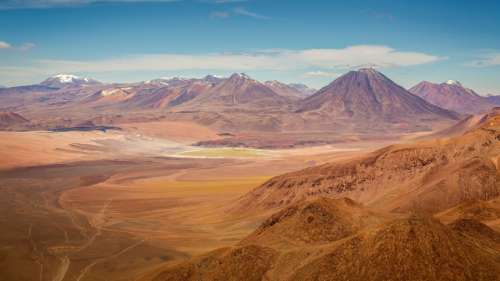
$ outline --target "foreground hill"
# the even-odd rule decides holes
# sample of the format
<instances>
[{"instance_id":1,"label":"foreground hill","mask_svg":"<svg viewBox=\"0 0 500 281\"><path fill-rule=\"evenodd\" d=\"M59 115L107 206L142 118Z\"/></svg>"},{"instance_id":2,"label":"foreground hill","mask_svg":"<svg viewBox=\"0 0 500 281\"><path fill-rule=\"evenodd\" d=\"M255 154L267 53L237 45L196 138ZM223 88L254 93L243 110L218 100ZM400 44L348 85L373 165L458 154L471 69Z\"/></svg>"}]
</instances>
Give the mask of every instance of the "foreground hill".
<instances>
[{"instance_id":1,"label":"foreground hill","mask_svg":"<svg viewBox=\"0 0 500 281\"><path fill-rule=\"evenodd\" d=\"M497 197L487 201L477 200L469 200L462 203L450 209L443 211L435 215L442 221L448 223L461 219L471 219L475 220L480 221L497 230L500 231L500 198Z\"/></svg>"},{"instance_id":2,"label":"foreground hill","mask_svg":"<svg viewBox=\"0 0 500 281\"><path fill-rule=\"evenodd\" d=\"M264 245L281 246L312 244L318 244L335 241L352 235L358 231L369 226L381 223L385 218L381 215L372 211L368 210L358 203L347 198L335 199L321 198L313 202L299 203L274 214L262 223L260 227L247 237L239 244L255 244Z\"/></svg>"},{"instance_id":3,"label":"foreground hill","mask_svg":"<svg viewBox=\"0 0 500 281\"><path fill-rule=\"evenodd\" d=\"M466 117L454 125L443 130L438 131L432 134L420 138L423 139L427 139L442 138L453 137L461 135L467 132L478 128L482 126L486 123L493 117L500 114L500 107L493 107L489 112L482 114L471 115Z\"/></svg>"},{"instance_id":4,"label":"foreground hill","mask_svg":"<svg viewBox=\"0 0 500 281\"><path fill-rule=\"evenodd\" d=\"M258 208L266 209L286 206L298 202L324 196L331 197L349 197L370 206L376 206L387 210L402 212L412 210L435 212L449 208L466 200L475 199L487 200L500 195L500 174L498 168L500 153L500 115L493 113L481 122L480 126L457 137L440 140L425 141L413 144L394 145L376 151L365 157L357 159L323 165L275 177L241 198L234 206L234 210L254 210Z\"/></svg>"},{"instance_id":5,"label":"foreground hill","mask_svg":"<svg viewBox=\"0 0 500 281\"><path fill-rule=\"evenodd\" d=\"M336 200L323 198L304 204L295 204L274 215L263 223L259 228L236 246L213 251L180 264L171 266L158 270L150 280L159 281L194 280L322 280L359 281L392 280L499 280L500 272L500 234L480 222L472 220L459 220L447 226L432 218L415 214L405 218L367 222L375 214L359 204L347 199ZM348 218L342 219L345 214ZM272 241L282 242L277 244Z\"/></svg>"},{"instance_id":6,"label":"foreground hill","mask_svg":"<svg viewBox=\"0 0 500 281\"><path fill-rule=\"evenodd\" d=\"M430 103L438 106L447 109L462 113L471 114L475 114L482 113L491 109L495 105L472 90L463 86L457 81L450 80L441 84L437 84L425 81L416 85L409 90L412 93L424 99Z\"/></svg>"}]
</instances>

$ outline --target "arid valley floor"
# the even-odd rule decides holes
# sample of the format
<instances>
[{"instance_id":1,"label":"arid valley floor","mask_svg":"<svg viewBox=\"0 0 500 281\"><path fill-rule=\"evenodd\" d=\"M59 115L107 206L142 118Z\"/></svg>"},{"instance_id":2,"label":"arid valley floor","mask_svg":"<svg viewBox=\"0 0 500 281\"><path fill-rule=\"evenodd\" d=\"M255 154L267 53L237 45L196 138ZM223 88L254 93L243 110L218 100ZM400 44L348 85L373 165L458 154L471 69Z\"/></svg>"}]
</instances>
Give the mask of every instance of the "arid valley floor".
<instances>
[{"instance_id":1,"label":"arid valley floor","mask_svg":"<svg viewBox=\"0 0 500 281\"><path fill-rule=\"evenodd\" d=\"M134 280L166 263L181 261L190 256L233 244L255 229L266 214L238 215L227 212L227 207L236 199L273 176L302 168L352 156L379 147L380 143L361 143L354 145L323 146L309 149L265 150L241 149L202 149L190 147L186 144L207 135L206 130L195 127L190 136L171 133L173 140L152 136L135 131L79 132L1 132L0 171L1 208L0 271L0 280ZM161 124L166 132L170 124Z\"/></svg>"}]
</instances>

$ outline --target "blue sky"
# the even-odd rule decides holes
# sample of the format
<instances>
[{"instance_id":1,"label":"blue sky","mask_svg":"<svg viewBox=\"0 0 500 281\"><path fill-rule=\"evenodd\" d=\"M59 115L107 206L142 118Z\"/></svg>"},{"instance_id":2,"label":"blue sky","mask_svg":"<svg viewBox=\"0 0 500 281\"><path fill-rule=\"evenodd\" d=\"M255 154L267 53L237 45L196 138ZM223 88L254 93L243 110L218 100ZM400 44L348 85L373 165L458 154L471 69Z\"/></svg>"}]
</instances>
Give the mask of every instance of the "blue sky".
<instances>
[{"instance_id":1,"label":"blue sky","mask_svg":"<svg viewBox=\"0 0 500 281\"><path fill-rule=\"evenodd\" d=\"M491 0L477 1L394 1L374 0L356 1L212 0L144 1L138 0L116 1L68 0L0 0L0 84L9 86L39 82L48 76L63 72L91 77L108 82L125 82L145 80L165 76L202 76L208 73L226 75L235 72L245 72L260 80L281 80L285 82L301 82L319 88L349 70L369 65L378 67L393 80L407 87L424 80L438 82L453 79L483 94L500 94L500 1Z\"/></svg>"}]
</instances>

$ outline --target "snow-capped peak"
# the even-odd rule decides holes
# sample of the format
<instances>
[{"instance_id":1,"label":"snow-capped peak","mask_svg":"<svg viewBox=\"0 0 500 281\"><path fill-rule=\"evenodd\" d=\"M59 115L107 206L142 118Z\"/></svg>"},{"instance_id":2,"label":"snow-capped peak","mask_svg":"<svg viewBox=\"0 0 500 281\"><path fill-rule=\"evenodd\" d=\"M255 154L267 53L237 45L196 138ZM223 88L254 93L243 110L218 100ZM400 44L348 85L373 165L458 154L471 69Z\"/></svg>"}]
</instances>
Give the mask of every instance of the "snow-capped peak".
<instances>
[{"instance_id":1,"label":"snow-capped peak","mask_svg":"<svg viewBox=\"0 0 500 281\"><path fill-rule=\"evenodd\" d=\"M454 85L461 86L461 83L455 80L447 80L445 83L448 85Z\"/></svg>"},{"instance_id":2,"label":"snow-capped peak","mask_svg":"<svg viewBox=\"0 0 500 281\"><path fill-rule=\"evenodd\" d=\"M41 83L43 85L47 86L60 88L69 85L75 85L79 86L86 85L90 85L99 84L99 82L91 78L79 77L75 75L67 74L58 74L51 77L50 77Z\"/></svg>"},{"instance_id":3,"label":"snow-capped peak","mask_svg":"<svg viewBox=\"0 0 500 281\"><path fill-rule=\"evenodd\" d=\"M230 78L233 78L247 80L255 80L251 78L251 77L244 73L235 73L233 74L232 74Z\"/></svg>"},{"instance_id":4,"label":"snow-capped peak","mask_svg":"<svg viewBox=\"0 0 500 281\"><path fill-rule=\"evenodd\" d=\"M88 81L88 78L81 78L77 76L69 74L59 74L52 77L50 77L56 79L61 83L71 83L75 81L76 80L81 80Z\"/></svg>"},{"instance_id":5,"label":"snow-capped peak","mask_svg":"<svg viewBox=\"0 0 500 281\"><path fill-rule=\"evenodd\" d=\"M238 73L237 75L242 78L247 79L251 79L250 76L246 75L248 74L242 73Z\"/></svg>"}]
</instances>

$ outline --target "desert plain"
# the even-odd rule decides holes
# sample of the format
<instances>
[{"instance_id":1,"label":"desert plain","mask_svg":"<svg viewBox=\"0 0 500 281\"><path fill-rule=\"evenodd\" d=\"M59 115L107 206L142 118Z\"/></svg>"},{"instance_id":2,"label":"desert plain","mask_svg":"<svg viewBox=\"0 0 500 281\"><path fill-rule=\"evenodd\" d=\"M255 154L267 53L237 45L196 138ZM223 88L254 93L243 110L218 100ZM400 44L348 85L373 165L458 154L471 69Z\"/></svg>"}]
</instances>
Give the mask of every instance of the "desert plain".
<instances>
[{"instance_id":1,"label":"desert plain","mask_svg":"<svg viewBox=\"0 0 500 281\"><path fill-rule=\"evenodd\" d=\"M122 131L50 132L46 131L0 132L0 180L2 208L0 219L3 226L0 242L0 280L137 280L157 267L176 262L207 251L233 244L255 229L269 212L239 215L227 210L237 198L276 175L361 154L386 144L382 142L364 142L301 148L271 150L246 148L202 148L189 145L208 138L217 138L217 134L208 128L189 123L166 122L161 124L147 123L128 123Z\"/></svg>"}]
</instances>

